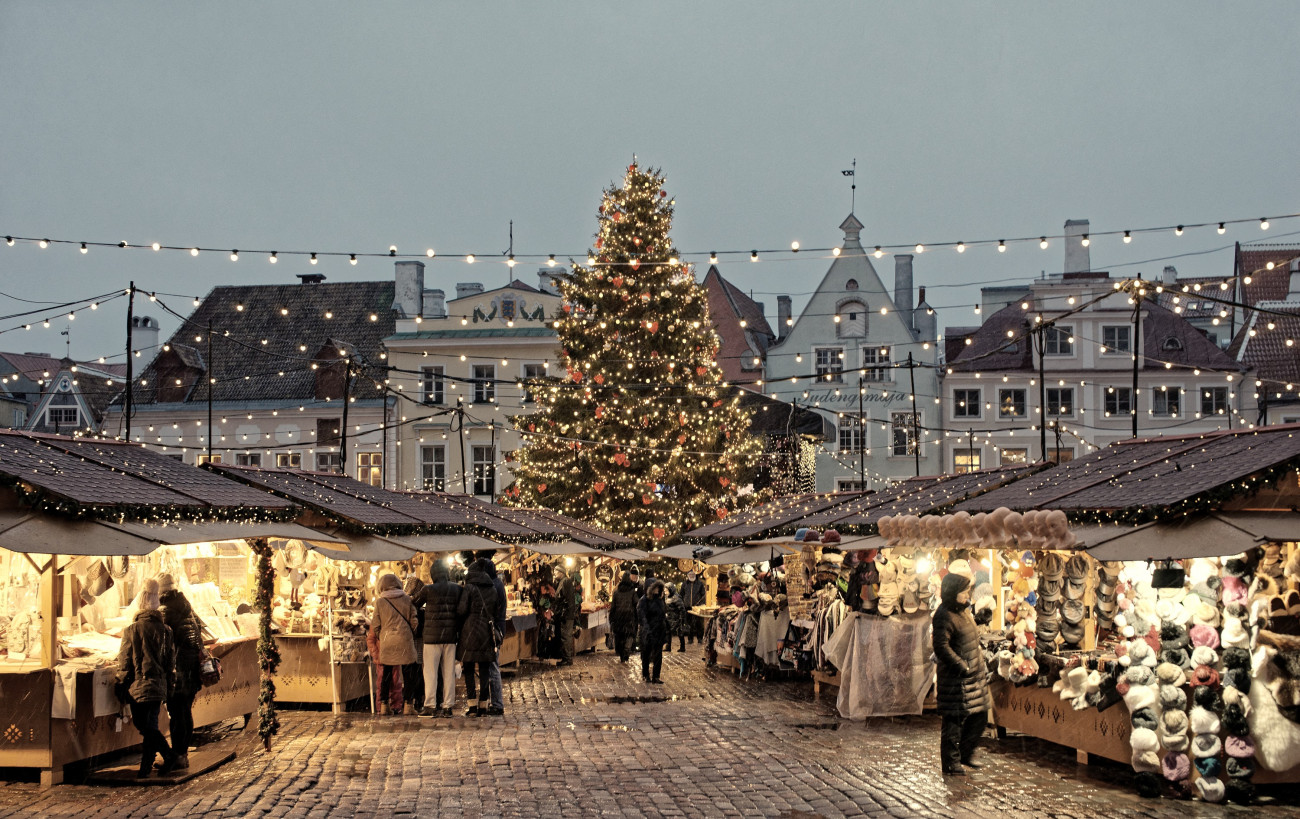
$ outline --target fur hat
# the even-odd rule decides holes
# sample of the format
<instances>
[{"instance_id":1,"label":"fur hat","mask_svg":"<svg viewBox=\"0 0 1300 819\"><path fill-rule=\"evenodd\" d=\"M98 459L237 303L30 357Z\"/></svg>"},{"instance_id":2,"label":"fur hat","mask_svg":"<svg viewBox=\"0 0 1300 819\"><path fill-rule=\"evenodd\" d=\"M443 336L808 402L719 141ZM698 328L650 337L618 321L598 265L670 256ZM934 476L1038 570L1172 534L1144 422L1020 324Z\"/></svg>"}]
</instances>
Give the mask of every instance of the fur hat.
<instances>
[{"instance_id":1,"label":"fur hat","mask_svg":"<svg viewBox=\"0 0 1300 819\"><path fill-rule=\"evenodd\" d=\"M1248 736L1228 736L1224 742L1224 747L1225 751L1229 757L1244 759L1254 757L1256 749L1253 740Z\"/></svg>"},{"instance_id":2,"label":"fur hat","mask_svg":"<svg viewBox=\"0 0 1300 819\"><path fill-rule=\"evenodd\" d=\"M1253 776L1255 772L1255 767L1253 761L1248 758L1240 758L1229 756L1225 763L1224 770L1228 777L1233 778L1249 778Z\"/></svg>"},{"instance_id":3,"label":"fur hat","mask_svg":"<svg viewBox=\"0 0 1300 819\"><path fill-rule=\"evenodd\" d=\"M1191 746L1193 756L1198 758L1213 757L1219 756L1221 749L1221 742L1217 734L1209 733L1197 733L1193 738Z\"/></svg>"},{"instance_id":4,"label":"fur hat","mask_svg":"<svg viewBox=\"0 0 1300 819\"><path fill-rule=\"evenodd\" d=\"M1160 798L1162 794L1163 779L1158 773L1158 767L1156 771L1139 771L1134 778L1134 784L1137 794L1143 798Z\"/></svg>"},{"instance_id":5,"label":"fur hat","mask_svg":"<svg viewBox=\"0 0 1300 819\"><path fill-rule=\"evenodd\" d=\"M1133 729L1139 729L1156 730L1160 723L1155 711L1152 707L1145 707L1133 711L1130 717Z\"/></svg>"},{"instance_id":6,"label":"fur hat","mask_svg":"<svg viewBox=\"0 0 1300 819\"><path fill-rule=\"evenodd\" d=\"M1190 777L1191 763L1186 754L1170 750L1162 759L1161 766L1163 776L1170 781L1181 781Z\"/></svg>"},{"instance_id":7,"label":"fur hat","mask_svg":"<svg viewBox=\"0 0 1300 819\"><path fill-rule=\"evenodd\" d=\"M1174 711L1182 712L1186 709L1187 703L1187 697L1182 688L1171 685L1163 685L1159 687L1159 695L1160 705L1166 715Z\"/></svg>"},{"instance_id":8,"label":"fur hat","mask_svg":"<svg viewBox=\"0 0 1300 819\"><path fill-rule=\"evenodd\" d=\"M1195 705L1216 713L1221 713L1223 709L1223 699L1218 688L1214 686L1200 686L1191 688L1192 694L1192 699Z\"/></svg>"},{"instance_id":9,"label":"fur hat","mask_svg":"<svg viewBox=\"0 0 1300 819\"><path fill-rule=\"evenodd\" d=\"M1233 713L1230 717L1225 707L1225 712L1221 722L1223 730L1229 735L1240 736L1247 736L1251 730L1248 720L1241 716L1238 709L1233 709Z\"/></svg>"},{"instance_id":10,"label":"fur hat","mask_svg":"<svg viewBox=\"0 0 1300 819\"><path fill-rule=\"evenodd\" d=\"M1255 795L1254 785L1247 779L1236 777L1227 779L1225 786L1225 796L1227 800L1240 805L1248 805L1253 802Z\"/></svg>"},{"instance_id":11,"label":"fur hat","mask_svg":"<svg viewBox=\"0 0 1300 819\"><path fill-rule=\"evenodd\" d=\"M1219 636L1216 630L1208 626L1202 625L1193 625L1189 630L1189 638L1193 647L1207 647L1213 649L1219 648L1220 643Z\"/></svg>"},{"instance_id":12,"label":"fur hat","mask_svg":"<svg viewBox=\"0 0 1300 819\"><path fill-rule=\"evenodd\" d=\"M1173 747L1164 741L1166 737L1185 736L1189 726L1188 714L1184 711L1175 709L1166 710L1161 714L1159 731L1163 745L1167 748Z\"/></svg>"},{"instance_id":13,"label":"fur hat","mask_svg":"<svg viewBox=\"0 0 1300 819\"><path fill-rule=\"evenodd\" d=\"M1220 711L1226 711L1227 708L1232 707L1238 708L1241 712L1243 718L1249 718L1251 711L1251 702L1249 696L1235 688L1228 688L1223 690L1220 706Z\"/></svg>"},{"instance_id":14,"label":"fur hat","mask_svg":"<svg viewBox=\"0 0 1300 819\"><path fill-rule=\"evenodd\" d=\"M1244 693L1249 694L1251 687L1251 678L1249 673L1246 669L1240 668L1233 668L1225 671L1222 678L1223 685L1238 689Z\"/></svg>"},{"instance_id":15,"label":"fur hat","mask_svg":"<svg viewBox=\"0 0 1300 819\"><path fill-rule=\"evenodd\" d=\"M1151 751L1134 752L1132 759L1132 766L1137 773L1159 773L1161 769L1161 763L1160 756L1157 750L1149 750Z\"/></svg>"},{"instance_id":16,"label":"fur hat","mask_svg":"<svg viewBox=\"0 0 1300 819\"><path fill-rule=\"evenodd\" d=\"M1191 621L1195 626L1206 626L1212 628L1217 628L1220 623L1220 617L1218 607L1211 602L1203 600L1197 605Z\"/></svg>"},{"instance_id":17,"label":"fur hat","mask_svg":"<svg viewBox=\"0 0 1300 819\"><path fill-rule=\"evenodd\" d=\"M1214 649L1208 646L1201 645L1194 648L1191 655L1191 662L1193 667L1202 665L1213 666L1217 665L1218 661L1218 656Z\"/></svg>"},{"instance_id":18,"label":"fur hat","mask_svg":"<svg viewBox=\"0 0 1300 819\"><path fill-rule=\"evenodd\" d=\"M1124 701L1130 712L1136 711L1143 708L1153 708L1157 702L1157 688L1153 685L1130 684L1123 696Z\"/></svg>"},{"instance_id":19,"label":"fur hat","mask_svg":"<svg viewBox=\"0 0 1300 819\"><path fill-rule=\"evenodd\" d=\"M1180 666L1167 662L1163 662L1156 667L1156 677L1162 685L1175 686L1181 686L1187 683L1186 676Z\"/></svg>"},{"instance_id":20,"label":"fur hat","mask_svg":"<svg viewBox=\"0 0 1300 819\"><path fill-rule=\"evenodd\" d=\"M1248 591L1246 584L1241 577L1233 576L1224 576L1222 586L1222 600L1226 604L1246 603Z\"/></svg>"},{"instance_id":21,"label":"fur hat","mask_svg":"<svg viewBox=\"0 0 1300 819\"><path fill-rule=\"evenodd\" d=\"M1191 709L1189 723L1192 733L1199 735L1217 735L1220 729L1220 720L1213 712L1201 707L1197 706Z\"/></svg>"},{"instance_id":22,"label":"fur hat","mask_svg":"<svg viewBox=\"0 0 1300 819\"><path fill-rule=\"evenodd\" d=\"M1125 673L1125 680L1131 685L1150 685L1155 684L1157 677L1150 667L1143 665L1131 666Z\"/></svg>"},{"instance_id":23,"label":"fur hat","mask_svg":"<svg viewBox=\"0 0 1300 819\"><path fill-rule=\"evenodd\" d=\"M1240 578L1249 572L1249 559L1245 553L1240 553L1224 560L1223 565L1223 575Z\"/></svg>"},{"instance_id":24,"label":"fur hat","mask_svg":"<svg viewBox=\"0 0 1300 819\"><path fill-rule=\"evenodd\" d=\"M949 573L958 574L968 578L974 583L974 574L970 566L969 562L963 559L959 559L953 561L948 568Z\"/></svg>"},{"instance_id":25,"label":"fur hat","mask_svg":"<svg viewBox=\"0 0 1300 819\"><path fill-rule=\"evenodd\" d=\"M1184 627L1172 622L1164 622L1160 629L1161 650L1169 650L1190 647L1190 640L1188 630Z\"/></svg>"},{"instance_id":26,"label":"fur hat","mask_svg":"<svg viewBox=\"0 0 1300 819\"><path fill-rule=\"evenodd\" d=\"M1129 643L1126 658L1134 665L1139 665L1154 668L1158 663L1155 652L1145 640L1136 640Z\"/></svg>"},{"instance_id":27,"label":"fur hat","mask_svg":"<svg viewBox=\"0 0 1300 819\"><path fill-rule=\"evenodd\" d=\"M1184 648L1163 649L1160 653L1160 661L1165 664L1170 664L1180 668L1191 668L1190 656L1188 650Z\"/></svg>"},{"instance_id":28,"label":"fur hat","mask_svg":"<svg viewBox=\"0 0 1300 819\"><path fill-rule=\"evenodd\" d=\"M1190 682L1194 689L1200 686L1208 686L1213 687L1219 685L1220 681L1220 677L1218 671L1210 665L1198 665L1193 671Z\"/></svg>"},{"instance_id":29,"label":"fur hat","mask_svg":"<svg viewBox=\"0 0 1300 819\"><path fill-rule=\"evenodd\" d=\"M1210 803L1219 803L1224 801L1225 795L1225 787L1223 781L1217 778L1202 776L1193 783L1200 800Z\"/></svg>"}]
</instances>

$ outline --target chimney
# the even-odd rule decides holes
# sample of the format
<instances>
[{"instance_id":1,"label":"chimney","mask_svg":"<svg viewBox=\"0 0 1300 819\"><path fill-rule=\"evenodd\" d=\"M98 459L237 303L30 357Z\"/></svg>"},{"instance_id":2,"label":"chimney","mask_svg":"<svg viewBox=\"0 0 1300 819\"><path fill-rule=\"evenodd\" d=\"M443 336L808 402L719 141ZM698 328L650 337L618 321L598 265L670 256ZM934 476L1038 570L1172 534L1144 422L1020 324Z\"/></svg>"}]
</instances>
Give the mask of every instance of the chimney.
<instances>
[{"instance_id":1,"label":"chimney","mask_svg":"<svg viewBox=\"0 0 1300 819\"><path fill-rule=\"evenodd\" d=\"M440 289L430 289L423 292L423 316L426 318L447 318L446 300L444 291Z\"/></svg>"},{"instance_id":2,"label":"chimney","mask_svg":"<svg viewBox=\"0 0 1300 819\"><path fill-rule=\"evenodd\" d=\"M907 327L913 328L913 254L896 254L895 259L895 295L894 299L895 307L901 315Z\"/></svg>"},{"instance_id":3,"label":"chimney","mask_svg":"<svg viewBox=\"0 0 1300 819\"><path fill-rule=\"evenodd\" d=\"M400 261L395 263L395 292L393 306L400 318L412 319L421 314L423 309L424 278L425 266L421 261Z\"/></svg>"},{"instance_id":4,"label":"chimney","mask_svg":"<svg viewBox=\"0 0 1300 819\"><path fill-rule=\"evenodd\" d=\"M302 285L313 285L322 283L326 278L323 274L317 273L309 273L305 274L296 274Z\"/></svg>"},{"instance_id":5,"label":"chimney","mask_svg":"<svg viewBox=\"0 0 1300 819\"><path fill-rule=\"evenodd\" d=\"M1163 268L1161 280L1162 287L1170 287L1175 285L1177 281L1177 271L1175 266L1168 265Z\"/></svg>"},{"instance_id":6,"label":"chimney","mask_svg":"<svg viewBox=\"0 0 1300 819\"><path fill-rule=\"evenodd\" d=\"M538 273L539 283L539 289L543 292L552 295L559 295L559 290L555 272L549 268L544 267L539 269Z\"/></svg>"},{"instance_id":7,"label":"chimney","mask_svg":"<svg viewBox=\"0 0 1300 819\"><path fill-rule=\"evenodd\" d=\"M777 319L778 323L777 334L778 341L783 339L789 334L792 315L792 300L790 296L786 295L778 295Z\"/></svg>"},{"instance_id":8,"label":"chimney","mask_svg":"<svg viewBox=\"0 0 1300 819\"><path fill-rule=\"evenodd\" d=\"M1300 258L1291 260L1289 267L1290 274L1287 301L1293 302L1300 301Z\"/></svg>"},{"instance_id":9,"label":"chimney","mask_svg":"<svg viewBox=\"0 0 1300 819\"><path fill-rule=\"evenodd\" d=\"M937 315L933 309L926 301L926 287L918 287L918 303L914 312L914 322L918 340L932 343L937 341Z\"/></svg>"},{"instance_id":10,"label":"chimney","mask_svg":"<svg viewBox=\"0 0 1300 819\"><path fill-rule=\"evenodd\" d=\"M1065 239L1065 255L1063 273L1068 273L1090 272L1090 252L1088 247L1083 244L1083 238L1089 234L1090 227L1089 220L1067 220L1064 227Z\"/></svg>"},{"instance_id":11,"label":"chimney","mask_svg":"<svg viewBox=\"0 0 1300 819\"><path fill-rule=\"evenodd\" d=\"M456 298L459 299L474 295L483 292L483 285L480 283L456 283Z\"/></svg>"},{"instance_id":12,"label":"chimney","mask_svg":"<svg viewBox=\"0 0 1300 819\"><path fill-rule=\"evenodd\" d=\"M132 316L132 347L136 350L150 353L150 358L154 357L151 352L158 347L160 330L158 322L150 316Z\"/></svg>"}]
</instances>

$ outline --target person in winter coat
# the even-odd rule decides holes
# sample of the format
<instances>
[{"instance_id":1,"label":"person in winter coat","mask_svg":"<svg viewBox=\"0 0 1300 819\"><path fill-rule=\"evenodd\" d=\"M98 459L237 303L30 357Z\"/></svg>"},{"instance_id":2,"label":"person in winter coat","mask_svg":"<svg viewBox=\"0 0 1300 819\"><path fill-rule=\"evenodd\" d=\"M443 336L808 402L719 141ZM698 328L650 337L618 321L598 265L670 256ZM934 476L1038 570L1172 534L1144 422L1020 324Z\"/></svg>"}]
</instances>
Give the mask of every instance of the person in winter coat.
<instances>
[{"instance_id":1,"label":"person in winter coat","mask_svg":"<svg viewBox=\"0 0 1300 819\"><path fill-rule=\"evenodd\" d=\"M560 648L560 666L572 665L575 651L575 640L574 635L577 618L580 612L582 599L582 588L578 570L574 569L562 579L556 592L556 624Z\"/></svg>"},{"instance_id":2,"label":"person in winter coat","mask_svg":"<svg viewBox=\"0 0 1300 819\"><path fill-rule=\"evenodd\" d=\"M940 747L942 770L945 775L965 775L964 767L979 767L972 759L987 722L987 712L991 705L986 669L977 629L969 606L972 581L962 574L950 573L944 576L941 586L941 604L933 615L933 646L937 664L937 703L942 722Z\"/></svg>"},{"instance_id":3,"label":"person in winter coat","mask_svg":"<svg viewBox=\"0 0 1300 819\"><path fill-rule=\"evenodd\" d=\"M450 717L454 706L455 690L454 664L458 635L458 612L460 600L464 590L450 579L450 570L446 564L439 560L431 570L431 583L424 586L412 601L424 612L423 633L423 669L425 696L418 713L422 717ZM438 692L440 679L442 687L441 705L439 705Z\"/></svg>"},{"instance_id":4,"label":"person in winter coat","mask_svg":"<svg viewBox=\"0 0 1300 819\"><path fill-rule=\"evenodd\" d=\"M499 574L494 561L495 550L484 550L477 553L477 557L485 560L484 567L493 584L498 596L494 616L497 649L490 667L490 684L491 706L487 713L494 716L503 715L503 690L500 666L500 646L504 640L508 607L508 601L505 585Z\"/></svg>"},{"instance_id":5,"label":"person in winter coat","mask_svg":"<svg viewBox=\"0 0 1300 819\"><path fill-rule=\"evenodd\" d=\"M410 572L402 581L402 589L407 594L416 610L417 620L414 639L416 651L416 662L403 666L403 696L406 703L404 710L407 713L415 712L422 708L426 697L423 674L422 636L424 628L424 617L423 610L415 600L425 585L415 572Z\"/></svg>"},{"instance_id":6,"label":"person in winter coat","mask_svg":"<svg viewBox=\"0 0 1300 819\"><path fill-rule=\"evenodd\" d=\"M189 768L188 751L194 732L192 708L194 700L201 687L201 667L203 659L203 626L184 594L176 587L172 574L164 573L158 577L163 622L170 628L176 651L174 686L166 701L170 724L171 745L177 756L176 770L185 770Z\"/></svg>"},{"instance_id":7,"label":"person in winter coat","mask_svg":"<svg viewBox=\"0 0 1300 819\"><path fill-rule=\"evenodd\" d=\"M615 645L621 662L626 663L629 658L638 627L638 595L637 586L628 572L624 572L612 598L610 614L610 623L615 639Z\"/></svg>"},{"instance_id":8,"label":"person in winter coat","mask_svg":"<svg viewBox=\"0 0 1300 819\"><path fill-rule=\"evenodd\" d=\"M172 634L160 612L159 581L150 577L144 583L139 598L139 609L132 623L125 628L117 661L117 682L128 686L132 722L143 738L142 754L137 776L142 779L151 774L156 753L162 755L163 763L158 772L162 775L171 774L178 762L177 756L159 729L158 724L161 708L172 690L176 655Z\"/></svg>"},{"instance_id":9,"label":"person in winter coat","mask_svg":"<svg viewBox=\"0 0 1300 819\"><path fill-rule=\"evenodd\" d=\"M402 667L416 661L415 632L418 622L415 606L401 587L396 574L386 573L379 578L372 622L372 630L378 649L376 660L380 679L379 714L399 714L403 712L404 704Z\"/></svg>"},{"instance_id":10,"label":"person in winter coat","mask_svg":"<svg viewBox=\"0 0 1300 819\"><path fill-rule=\"evenodd\" d=\"M687 618L686 611L681 598L673 584L669 583L665 585L666 599L665 605L667 621L667 637L664 647L665 651L671 651L672 640L674 636L678 637L679 643L679 652L684 652L687 629L686 622Z\"/></svg>"},{"instance_id":11,"label":"person in winter coat","mask_svg":"<svg viewBox=\"0 0 1300 819\"><path fill-rule=\"evenodd\" d=\"M494 618L497 606L497 590L484 565L486 561L480 558L467 571L465 588L458 605L458 613L461 623L456 656L462 661L468 704L466 715L474 718L491 712L490 668L497 655L497 644Z\"/></svg>"},{"instance_id":12,"label":"person in winter coat","mask_svg":"<svg viewBox=\"0 0 1300 819\"><path fill-rule=\"evenodd\" d=\"M686 612L686 636L688 644L698 640L703 641L704 619L690 615L689 612L697 606L706 605L706 587L704 581L695 571L688 573L679 590L679 594Z\"/></svg>"},{"instance_id":13,"label":"person in winter coat","mask_svg":"<svg viewBox=\"0 0 1300 819\"><path fill-rule=\"evenodd\" d=\"M652 580L638 607L638 615L642 637L642 648L641 653L643 680L656 684L662 683L660 677L664 644L668 633L668 629L663 581Z\"/></svg>"}]
</instances>

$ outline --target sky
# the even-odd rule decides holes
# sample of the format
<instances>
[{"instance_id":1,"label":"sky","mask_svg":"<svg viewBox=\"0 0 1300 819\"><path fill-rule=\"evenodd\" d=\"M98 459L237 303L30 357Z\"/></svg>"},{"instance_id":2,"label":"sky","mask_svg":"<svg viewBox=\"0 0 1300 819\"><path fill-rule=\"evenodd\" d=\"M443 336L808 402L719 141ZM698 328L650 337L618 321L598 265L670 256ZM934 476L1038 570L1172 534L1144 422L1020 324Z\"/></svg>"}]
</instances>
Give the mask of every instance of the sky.
<instances>
[{"instance_id":1,"label":"sky","mask_svg":"<svg viewBox=\"0 0 1300 819\"><path fill-rule=\"evenodd\" d=\"M0 349L123 358L127 302L121 297L70 320L52 305L125 290L131 280L183 315L215 285L294 282L297 273L323 273L329 281L391 278L393 260L283 257L273 266L259 250L355 253L436 251L425 284L452 292L457 281L504 285L511 220L515 254L583 258L593 239L602 188L619 181L632 158L663 171L676 206L672 238L703 275L709 251L722 252L721 273L775 312L777 294L791 294L797 312L830 264L824 249L843 241L837 226L851 210L848 169L856 158L856 211L867 246L1036 237L1009 250L932 248L915 258L915 276L945 326L973 325L979 284L1023 281L1063 266L1060 239L1039 250L1037 235L1060 235L1067 219L1090 219L1093 233L1249 218L1220 237L1213 228L1139 235L1131 245L1100 234L1091 247L1092 269L1156 278L1167 263L1189 276L1230 275L1233 242L1300 242L1300 202L1298 83L1293 66L1300 8L1293 0L1236 4L1201 2L992 3L683 1L644 3L554 2L109 2L4 0L0 5L0 236L223 249L200 253L70 245L0 244ZM167 337L179 321L147 301L136 312L158 318ZM513 274L535 284L537 261L527 260ZM894 267L888 256L874 264L889 287Z\"/></svg>"}]
</instances>

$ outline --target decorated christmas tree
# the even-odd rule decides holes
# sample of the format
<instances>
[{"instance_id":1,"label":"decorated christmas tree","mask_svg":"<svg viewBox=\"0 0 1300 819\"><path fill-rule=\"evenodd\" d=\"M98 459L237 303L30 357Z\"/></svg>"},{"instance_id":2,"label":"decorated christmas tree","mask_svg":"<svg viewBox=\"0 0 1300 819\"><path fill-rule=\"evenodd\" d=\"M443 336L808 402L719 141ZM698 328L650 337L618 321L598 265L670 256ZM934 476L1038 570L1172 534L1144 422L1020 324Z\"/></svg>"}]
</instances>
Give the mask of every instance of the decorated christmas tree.
<instances>
[{"instance_id":1,"label":"decorated christmas tree","mask_svg":"<svg viewBox=\"0 0 1300 819\"><path fill-rule=\"evenodd\" d=\"M706 292L696 283L690 267L681 261L668 235L674 206L657 171L643 171L634 162L620 185L606 189L598 214L599 229L586 266L574 264L570 276L559 284L566 303L554 326L561 344L559 377L533 386L540 411L512 419L523 440L512 467L516 478L506 500L518 505L545 507L627 535L648 548L667 543L681 533L725 517L738 506L741 483L749 479L762 447L749 433L750 416L739 404L738 389L725 387L716 359L719 341L709 320Z\"/></svg>"}]
</instances>

